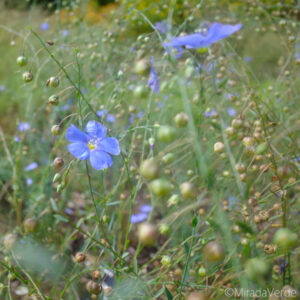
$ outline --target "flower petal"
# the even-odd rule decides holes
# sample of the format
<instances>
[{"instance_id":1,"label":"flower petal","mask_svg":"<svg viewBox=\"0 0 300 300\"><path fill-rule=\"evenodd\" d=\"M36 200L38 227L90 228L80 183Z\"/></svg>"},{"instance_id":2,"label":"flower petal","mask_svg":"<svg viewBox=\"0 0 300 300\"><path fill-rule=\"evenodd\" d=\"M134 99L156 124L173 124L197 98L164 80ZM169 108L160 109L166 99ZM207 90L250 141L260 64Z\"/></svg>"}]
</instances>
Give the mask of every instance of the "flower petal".
<instances>
[{"instance_id":1,"label":"flower petal","mask_svg":"<svg viewBox=\"0 0 300 300\"><path fill-rule=\"evenodd\" d=\"M110 137L105 137L107 138L103 138L100 143L100 149L104 151L114 155L118 155L120 154L120 150L118 141L116 138Z\"/></svg>"},{"instance_id":2,"label":"flower petal","mask_svg":"<svg viewBox=\"0 0 300 300\"><path fill-rule=\"evenodd\" d=\"M84 143L78 142L76 143L72 143L68 145L68 149L71 154L75 157L81 160L85 160L89 157L90 153L90 151L86 144Z\"/></svg>"},{"instance_id":3,"label":"flower petal","mask_svg":"<svg viewBox=\"0 0 300 300\"><path fill-rule=\"evenodd\" d=\"M69 128L67 130L65 135L67 140L73 143L79 142L83 143L87 143L87 135L76 127L75 125L71 124Z\"/></svg>"},{"instance_id":4,"label":"flower petal","mask_svg":"<svg viewBox=\"0 0 300 300\"><path fill-rule=\"evenodd\" d=\"M111 166L113 162L112 157L111 159L110 155L103 151L97 150L92 150L90 154L90 162L93 168L97 170L100 170L105 169Z\"/></svg>"},{"instance_id":5,"label":"flower petal","mask_svg":"<svg viewBox=\"0 0 300 300\"><path fill-rule=\"evenodd\" d=\"M107 130L105 126L100 123L96 122L98 121L92 120L94 121L89 121L86 126L85 130L90 136L100 138L105 137Z\"/></svg>"}]
</instances>

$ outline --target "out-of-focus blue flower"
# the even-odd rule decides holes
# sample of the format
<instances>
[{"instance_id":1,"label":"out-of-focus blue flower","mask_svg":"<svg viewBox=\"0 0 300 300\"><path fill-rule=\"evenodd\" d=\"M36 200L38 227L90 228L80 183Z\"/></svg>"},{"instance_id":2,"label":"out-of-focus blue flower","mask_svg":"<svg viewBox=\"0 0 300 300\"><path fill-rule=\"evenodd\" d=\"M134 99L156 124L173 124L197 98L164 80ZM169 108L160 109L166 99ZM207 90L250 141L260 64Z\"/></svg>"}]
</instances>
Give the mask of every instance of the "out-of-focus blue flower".
<instances>
[{"instance_id":1,"label":"out-of-focus blue flower","mask_svg":"<svg viewBox=\"0 0 300 300\"><path fill-rule=\"evenodd\" d=\"M172 39L170 43L164 43L164 45L167 49L172 48L176 48L179 53L183 51L183 47L190 49L192 48L197 49L204 48L208 47L214 43L229 36L238 31L242 28L242 24L231 25L227 24L223 24L216 22L211 25L208 30L207 34L199 33L194 33L189 35L176 37Z\"/></svg>"},{"instance_id":2,"label":"out-of-focus blue flower","mask_svg":"<svg viewBox=\"0 0 300 300\"><path fill-rule=\"evenodd\" d=\"M139 213L137 214L132 214L130 218L130 222L134 224L135 223L139 223L144 221L148 218L148 214L146 213Z\"/></svg>"},{"instance_id":3,"label":"out-of-focus blue flower","mask_svg":"<svg viewBox=\"0 0 300 300\"><path fill-rule=\"evenodd\" d=\"M254 59L250 56L246 56L245 58L244 56L244 61L246 62L250 62Z\"/></svg>"},{"instance_id":4,"label":"out-of-focus blue flower","mask_svg":"<svg viewBox=\"0 0 300 300\"><path fill-rule=\"evenodd\" d=\"M165 34L169 31L171 30L171 25L166 21L168 20L164 20L160 22L156 22L155 25L155 27L160 33Z\"/></svg>"},{"instance_id":5,"label":"out-of-focus blue flower","mask_svg":"<svg viewBox=\"0 0 300 300\"><path fill-rule=\"evenodd\" d=\"M97 116L101 118L105 116L106 116L106 121L112 123L116 121L115 116L111 114L108 114L108 112L105 108L104 110L101 110L97 111Z\"/></svg>"},{"instance_id":6,"label":"out-of-focus blue flower","mask_svg":"<svg viewBox=\"0 0 300 300\"><path fill-rule=\"evenodd\" d=\"M300 162L300 156L295 158L292 160L295 162Z\"/></svg>"},{"instance_id":7,"label":"out-of-focus blue flower","mask_svg":"<svg viewBox=\"0 0 300 300\"><path fill-rule=\"evenodd\" d=\"M18 125L18 130L22 132L23 131L28 131L30 127L30 124L27 122L20 122Z\"/></svg>"},{"instance_id":8,"label":"out-of-focus blue flower","mask_svg":"<svg viewBox=\"0 0 300 300\"><path fill-rule=\"evenodd\" d=\"M20 142L21 141L20 137L16 136L14 139L15 142Z\"/></svg>"},{"instance_id":9,"label":"out-of-focus blue flower","mask_svg":"<svg viewBox=\"0 0 300 300\"><path fill-rule=\"evenodd\" d=\"M101 170L109 167L112 165L113 161L110 154L115 155L119 155L120 151L119 144L117 139L113 137L106 137L107 128L103 125L94 120L88 122L85 128L85 133L78 129L75 125L71 124L66 133L66 139L72 143L68 145L69 152L75 157L81 160L85 160L89 158L91 164L93 168L97 170Z\"/></svg>"},{"instance_id":10,"label":"out-of-focus blue flower","mask_svg":"<svg viewBox=\"0 0 300 300\"><path fill-rule=\"evenodd\" d=\"M287 261L286 263L284 258L281 258L280 273L280 275L282 275L284 271L284 269L288 266L288 262Z\"/></svg>"},{"instance_id":11,"label":"out-of-focus blue flower","mask_svg":"<svg viewBox=\"0 0 300 300\"><path fill-rule=\"evenodd\" d=\"M37 168L38 167L38 163L37 162L33 162L31 163L25 167L25 171L31 171Z\"/></svg>"},{"instance_id":12,"label":"out-of-focus blue flower","mask_svg":"<svg viewBox=\"0 0 300 300\"><path fill-rule=\"evenodd\" d=\"M234 201L235 201L235 197L231 196L229 196L228 199L228 207L231 207Z\"/></svg>"},{"instance_id":13,"label":"out-of-focus blue flower","mask_svg":"<svg viewBox=\"0 0 300 300\"><path fill-rule=\"evenodd\" d=\"M232 117L235 117L237 113L236 114L236 110L232 108L228 108L227 111L228 115Z\"/></svg>"},{"instance_id":14,"label":"out-of-focus blue flower","mask_svg":"<svg viewBox=\"0 0 300 300\"><path fill-rule=\"evenodd\" d=\"M43 31L47 31L50 27L49 23L45 22L44 22L40 25L40 29Z\"/></svg>"},{"instance_id":15,"label":"out-of-focus blue flower","mask_svg":"<svg viewBox=\"0 0 300 300\"><path fill-rule=\"evenodd\" d=\"M5 91L6 90L6 86L4 85L0 85L0 91Z\"/></svg>"},{"instance_id":16,"label":"out-of-focus blue flower","mask_svg":"<svg viewBox=\"0 0 300 300\"><path fill-rule=\"evenodd\" d=\"M159 80L156 72L154 66L154 58L152 57L151 61L151 65L150 78L148 82L149 87L156 93L160 92L159 91Z\"/></svg>"},{"instance_id":17,"label":"out-of-focus blue flower","mask_svg":"<svg viewBox=\"0 0 300 300\"><path fill-rule=\"evenodd\" d=\"M63 38L64 37L68 36L69 32L68 30L63 30L62 33Z\"/></svg>"},{"instance_id":18,"label":"out-of-focus blue flower","mask_svg":"<svg viewBox=\"0 0 300 300\"><path fill-rule=\"evenodd\" d=\"M27 178L26 181L26 185L29 186L33 184L33 182L32 178Z\"/></svg>"},{"instance_id":19,"label":"out-of-focus blue flower","mask_svg":"<svg viewBox=\"0 0 300 300\"><path fill-rule=\"evenodd\" d=\"M214 115L216 112L214 109L208 109L210 110L206 110L204 113L205 118L206 117L210 117Z\"/></svg>"},{"instance_id":20,"label":"out-of-focus blue flower","mask_svg":"<svg viewBox=\"0 0 300 300\"><path fill-rule=\"evenodd\" d=\"M140 211L143 213L150 213L152 210L152 206L148 204L145 204L141 206Z\"/></svg>"}]
</instances>

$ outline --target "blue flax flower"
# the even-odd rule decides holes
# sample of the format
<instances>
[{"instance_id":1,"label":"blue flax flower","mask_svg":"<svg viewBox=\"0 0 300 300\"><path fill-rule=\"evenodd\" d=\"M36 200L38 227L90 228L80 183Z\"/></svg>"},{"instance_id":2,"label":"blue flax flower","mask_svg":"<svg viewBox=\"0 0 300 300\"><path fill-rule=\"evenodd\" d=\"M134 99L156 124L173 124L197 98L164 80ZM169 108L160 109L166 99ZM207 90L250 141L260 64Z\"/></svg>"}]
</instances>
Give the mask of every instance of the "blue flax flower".
<instances>
[{"instance_id":1,"label":"blue flax flower","mask_svg":"<svg viewBox=\"0 0 300 300\"><path fill-rule=\"evenodd\" d=\"M20 122L18 125L18 130L21 131L28 131L30 127L30 124L27 122Z\"/></svg>"},{"instance_id":2,"label":"blue flax flower","mask_svg":"<svg viewBox=\"0 0 300 300\"><path fill-rule=\"evenodd\" d=\"M151 61L151 65L150 78L148 82L149 87L156 93L158 93L160 88L159 85L159 80L156 72L154 68L154 58L152 57Z\"/></svg>"},{"instance_id":3,"label":"blue flax flower","mask_svg":"<svg viewBox=\"0 0 300 300\"><path fill-rule=\"evenodd\" d=\"M115 116L111 114L108 114L108 112L105 108L104 110L101 110L97 111L97 116L101 118L105 116L106 116L106 121L112 123L116 121Z\"/></svg>"},{"instance_id":4,"label":"blue flax flower","mask_svg":"<svg viewBox=\"0 0 300 300\"><path fill-rule=\"evenodd\" d=\"M97 170L101 170L109 167L112 165L113 161L109 154L115 155L119 155L120 151L119 144L117 139L112 137L106 137L107 128L103 125L94 120L88 122L85 128L85 133L78 129L75 125L71 124L66 133L66 139L72 143L68 145L68 150L72 155L81 160L86 160L89 158L91 164L93 168Z\"/></svg>"},{"instance_id":5,"label":"blue flax flower","mask_svg":"<svg viewBox=\"0 0 300 300\"><path fill-rule=\"evenodd\" d=\"M37 162L33 162L31 163L25 167L25 171L31 171L37 168L38 167L38 163Z\"/></svg>"},{"instance_id":6,"label":"blue flax flower","mask_svg":"<svg viewBox=\"0 0 300 300\"><path fill-rule=\"evenodd\" d=\"M44 22L44 24L43 22L40 26L40 29L43 31L47 31L48 30L50 26L49 23Z\"/></svg>"},{"instance_id":7,"label":"blue flax flower","mask_svg":"<svg viewBox=\"0 0 300 300\"><path fill-rule=\"evenodd\" d=\"M231 25L227 24L223 24L216 22L208 28L207 34L199 33L194 33L189 35L176 37L172 39L170 43L164 43L164 46L168 49L173 47L177 49L180 54L183 50L183 47L191 49L192 48L197 49L204 48L208 47L214 43L231 35L242 28L242 24Z\"/></svg>"}]
</instances>

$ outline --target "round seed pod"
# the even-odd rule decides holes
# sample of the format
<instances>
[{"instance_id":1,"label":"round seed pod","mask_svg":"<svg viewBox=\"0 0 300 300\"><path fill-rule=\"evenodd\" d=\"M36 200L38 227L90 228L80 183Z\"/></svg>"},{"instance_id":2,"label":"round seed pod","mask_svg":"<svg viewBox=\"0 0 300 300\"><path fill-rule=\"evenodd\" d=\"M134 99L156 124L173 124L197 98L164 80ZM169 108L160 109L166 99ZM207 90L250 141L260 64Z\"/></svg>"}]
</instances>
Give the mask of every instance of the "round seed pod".
<instances>
[{"instance_id":1,"label":"round seed pod","mask_svg":"<svg viewBox=\"0 0 300 300\"><path fill-rule=\"evenodd\" d=\"M36 231L37 227L37 220L34 218L29 218L24 220L24 228L26 233L30 233Z\"/></svg>"},{"instance_id":2,"label":"round seed pod","mask_svg":"<svg viewBox=\"0 0 300 300\"><path fill-rule=\"evenodd\" d=\"M22 76L24 82L27 83L28 83L32 81L34 77L32 73L30 72L24 72Z\"/></svg>"},{"instance_id":3,"label":"round seed pod","mask_svg":"<svg viewBox=\"0 0 300 300\"><path fill-rule=\"evenodd\" d=\"M46 85L54 88L59 86L60 82L58 77L52 76L54 77L50 77L47 81Z\"/></svg>"},{"instance_id":4,"label":"round seed pod","mask_svg":"<svg viewBox=\"0 0 300 300\"><path fill-rule=\"evenodd\" d=\"M160 224L159 228L159 232L163 235L167 235L170 231L170 226L166 224Z\"/></svg>"},{"instance_id":5,"label":"round seed pod","mask_svg":"<svg viewBox=\"0 0 300 300\"><path fill-rule=\"evenodd\" d=\"M75 261L78 263L84 262L86 258L85 254L82 252L77 252L75 256Z\"/></svg>"},{"instance_id":6,"label":"round seed pod","mask_svg":"<svg viewBox=\"0 0 300 300\"><path fill-rule=\"evenodd\" d=\"M171 184L168 180L164 179L156 179L152 181L149 186L152 193L156 196L161 197L168 196L170 193L172 189L172 185Z\"/></svg>"},{"instance_id":7,"label":"round seed pod","mask_svg":"<svg viewBox=\"0 0 300 300\"><path fill-rule=\"evenodd\" d=\"M58 169L62 168L64 164L64 160L60 157L56 157L54 160L53 165L54 163L54 168L57 169Z\"/></svg>"},{"instance_id":8,"label":"round seed pod","mask_svg":"<svg viewBox=\"0 0 300 300\"><path fill-rule=\"evenodd\" d=\"M210 262L216 262L222 260L224 257L224 252L223 248L219 242L215 241L212 241L205 245L205 246L203 250L205 258Z\"/></svg>"},{"instance_id":9,"label":"round seed pod","mask_svg":"<svg viewBox=\"0 0 300 300\"><path fill-rule=\"evenodd\" d=\"M169 143L173 141L176 137L176 132L175 128L171 127L172 126L164 125L166 126L161 126L158 131L158 137L161 141L165 143Z\"/></svg>"},{"instance_id":10,"label":"round seed pod","mask_svg":"<svg viewBox=\"0 0 300 300\"><path fill-rule=\"evenodd\" d=\"M157 241L158 234L156 226L150 223L143 223L139 225L138 230L138 237L140 242L146 246L154 246L156 243L156 239Z\"/></svg>"},{"instance_id":11,"label":"round seed pod","mask_svg":"<svg viewBox=\"0 0 300 300\"><path fill-rule=\"evenodd\" d=\"M218 154L219 154L223 153L225 149L225 145L221 142L218 142L214 144L214 152Z\"/></svg>"},{"instance_id":12,"label":"round seed pod","mask_svg":"<svg viewBox=\"0 0 300 300\"><path fill-rule=\"evenodd\" d=\"M205 268L204 267L200 267L198 271L198 275L201 277L202 277L206 276L207 272Z\"/></svg>"},{"instance_id":13,"label":"round seed pod","mask_svg":"<svg viewBox=\"0 0 300 300\"><path fill-rule=\"evenodd\" d=\"M59 97L56 95L51 95L48 99L48 104L53 105L55 106L59 104Z\"/></svg>"},{"instance_id":14,"label":"round seed pod","mask_svg":"<svg viewBox=\"0 0 300 300\"><path fill-rule=\"evenodd\" d=\"M95 270L94 272L93 270L92 276L93 280L97 280L101 278L101 272L99 270Z\"/></svg>"},{"instance_id":15,"label":"round seed pod","mask_svg":"<svg viewBox=\"0 0 300 300\"><path fill-rule=\"evenodd\" d=\"M268 266L265 260L261 258L252 258L247 261L245 267L245 272L247 276L251 279L254 279L258 277L266 275L268 272Z\"/></svg>"},{"instance_id":16,"label":"round seed pod","mask_svg":"<svg viewBox=\"0 0 300 300\"><path fill-rule=\"evenodd\" d=\"M179 113L174 117L174 121L177 127L186 127L188 123L189 119L187 115L187 114L183 113L185 112L181 112Z\"/></svg>"},{"instance_id":17,"label":"round seed pod","mask_svg":"<svg viewBox=\"0 0 300 300\"><path fill-rule=\"evenodd\" d=\"M173 153L168 153L162 157L162 161L167 164L168 163L170 163L174 160L175 156Z\"/></svg>"},{"instance_id":18,"label":"round seed pod","mask_svg":"<svg viewBox=\"0 0 300 300\"><path fill-rule=\"evenodd\" d=\"M182 196L184 198L192 199L196 197L196 193L194 185L190 182L185 182L181 184L179 188Z\"/></svg>"},{"instance_id":19,"label":"round seed pod","mask_svg":"<svg viewBox=\"0 0 300 300\"><path fill-rule=\"evenodd\" d=\"M193 292L189 294L188 294L186 298L186 300L207 300L207 298L205 294L201 292Z\"/></svg>"},{"instance_id":20,"label":"round seed pod","mask_svg":"<svg viewBox=\"0 0 300 300\"><path fill-rule=\"evenodd\" d=\"M96 282L96 281L91 280L89 281L88 281L86 285L86 289L90 294L94 294L96 295L100 294L102 290L102 286L101 284Z\"/></svg>"},{"instance_id":21,"label":"round seed pod","mask_svg":"<svg viewBox=\"0 0 300 300\"><path fill-rule=\"evenodd\" d=\"M51 134L54 136L56 136L60 134L61 132L61 127L58 125L53 125L51 129Z\"/></svg>"},{"instance_id":22,"label":"round seed pod","mask_svg":"<svg viewBox=\"0 0 300 300\"><path fill-rule=\"evenodd\" d=\"M140 168L140 174L145 178L150 180L156 178L158 174L159 169L157 163L152 159L148 159L144 161L143 161Z\"/></svg>"},{"instance_id":23,"label":"round seed pod","mask_svg":"<svg viewBox=\"0 0 300 300\"><path fill-rule=\"evenodd\" d=\"M19 66L22 67L26 65L27 65L28 61L28 59L24 56L19 56L16 61Z\"/></svg>"},{"instance_id":24,"label":"round seed pod","mask_svg":"<svg viewBox=\"0 0 300 300\"><path fill-rule=\"evenodd\" d=\"M137 61L134 66L134 72L137 74L147 76L149 74L151 67L151 66L150 62L146 59L141 59Z\"/></svg>"},{"instance_id":25,"label":"round seed pod","mask_svg":"<svg viewBox=\"0 0 300 300\"><path fill-rule=\"evenodd\" d=\"M284 250L290 249L296 246L298 239L297 234L291 231L290 229L286 228L281 228L277 230L274 236L274 243Z\"/></svg>"},{"instance_id":26,"label":"round seed pod","mask_svg":"<svg viewBox=\"0 0 300 300\"><path fill-rule=\"evenodd\" d=\"M8 249L12 248L15 243L17 239L17 236L14 234L6 234L3 239L3 244L6 249Z\"/></svg>"}]
</instances>

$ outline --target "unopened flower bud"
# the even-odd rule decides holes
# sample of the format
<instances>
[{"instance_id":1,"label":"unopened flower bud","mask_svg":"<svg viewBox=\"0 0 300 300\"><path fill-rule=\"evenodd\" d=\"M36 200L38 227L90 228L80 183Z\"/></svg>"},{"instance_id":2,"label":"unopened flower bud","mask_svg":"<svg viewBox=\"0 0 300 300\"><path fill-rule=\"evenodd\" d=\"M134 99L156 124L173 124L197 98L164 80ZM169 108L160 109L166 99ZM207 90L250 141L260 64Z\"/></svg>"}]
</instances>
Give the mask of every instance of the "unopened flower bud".
<instances>
[{"instance_id":1,"label":"unopened flower bud","mask_svg":"<svg viewBox=\"0 0 300 300\"><path fill-rule=\"evenodd\" d=\"M224 152L225 148L225 146L222 142L218 142L214 144L214 152L219 154Z\"/></svg>"},{"instance_id":2,"label":"unopened flower bud","mask_svg":"<svg viewBox=\"0 0 300 300\"><path fill-rule=\"evenodd\" d=\"M46 85L46 86L50 85L48 86L55 88L53 87L58 87L60 82L58 78L59 77L53 77L55 76L51 77L47 80Z\"/></svg>"},{"instance_id":3,"label":"unopened flower bud","mask_svg":"<svg viewBox=\"0 0 300 300\"><path fill-rule=\"evenodd\" d=\"M58 125L53 125L51 129L51 134L54 136L56 136L60 134L61 132L61 127Z\"/></svg>"},{"instance_id":4,"label":"unopened flower bud","mask_svg":"<svg viewBox=\"0 0 300 300\"><path fill-rule=\"evenodd\" d=\"M26 57L24 56L19 56L16 61L17 61L17 64L21 67L25 66L26 64L27 66L28 61Z\"/></svg>"},{"instance_id":5,"label":"unopened flower bud","mask_svg":"<svg viewBox=\"0 0 300 300\"><path fill-rule=\"evenodd\" d=\"M51 95L48 99L48 104L53 105L55 106L59 104L59 97L56 95Z\"/></svg>"},{"instance_id":6,"label":"unopened flower bud","mask_svg":"<svg viewBox=\"0 0 300 300\"><path fill-rule=\"evenodd\" d=\"M54 163L54 168L57 169L58 169L62 168L64 164L64 160L60 157L56 157L54 160L53 165Z\"/></svg>"}]
</instances>

